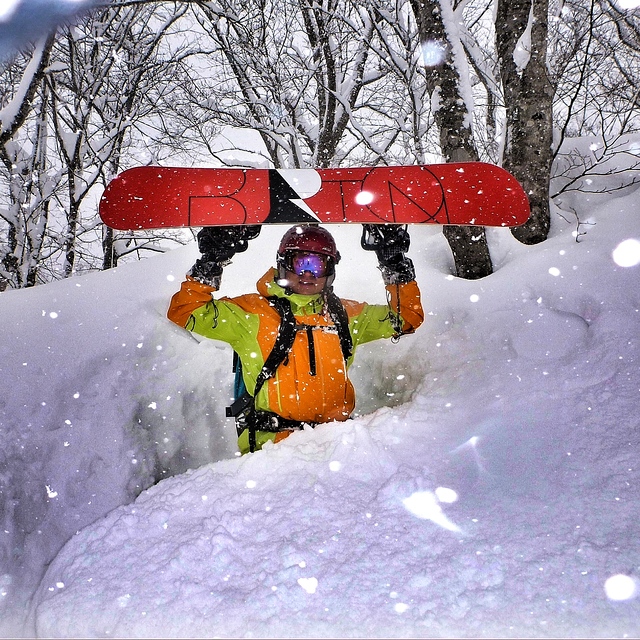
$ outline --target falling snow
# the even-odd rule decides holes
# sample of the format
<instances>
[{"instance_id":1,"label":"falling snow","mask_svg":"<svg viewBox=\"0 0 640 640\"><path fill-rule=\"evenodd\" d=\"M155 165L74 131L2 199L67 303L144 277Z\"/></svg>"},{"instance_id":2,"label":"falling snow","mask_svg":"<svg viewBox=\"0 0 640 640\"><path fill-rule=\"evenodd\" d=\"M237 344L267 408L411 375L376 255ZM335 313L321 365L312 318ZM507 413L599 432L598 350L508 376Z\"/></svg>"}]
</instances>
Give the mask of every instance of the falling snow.
<instances>
[{"instance_id":1,"label":"falling snow","mask_svg":"<svg viewBox=\"0 0 640 640\"><path fill-rule=\"evenodd\" d=\"M451 278L451 254L436 229L411 226L411 248L428 317L419 331L396 344L381 342L361 347L351 371L359 396L355 419L305 430L254 455L236 456L235 425L223 416L232 391L231 352L224 344L197 340L164 319L167 302L197 255L195 244L134 265L63 282L2 294L0 372L11 385L0 398L2 510L0 533L0 629L4 636L79 637L308 637L577 637L640 635L639 417L640 393L640 213L637 193L574 197L566 206L594 222L577 243L573 226L555 214L550 240L533 248L518 244L507 230L487 230L497 273L478 282ZM359 249L359 228L335 226L341 256L335 290L344 297L384 302L384 291L374 257ZM234 295L250 290L269 265L282 229L266 227L251 249L225 268L222 294Z\"/></svg>"}]
</instances>

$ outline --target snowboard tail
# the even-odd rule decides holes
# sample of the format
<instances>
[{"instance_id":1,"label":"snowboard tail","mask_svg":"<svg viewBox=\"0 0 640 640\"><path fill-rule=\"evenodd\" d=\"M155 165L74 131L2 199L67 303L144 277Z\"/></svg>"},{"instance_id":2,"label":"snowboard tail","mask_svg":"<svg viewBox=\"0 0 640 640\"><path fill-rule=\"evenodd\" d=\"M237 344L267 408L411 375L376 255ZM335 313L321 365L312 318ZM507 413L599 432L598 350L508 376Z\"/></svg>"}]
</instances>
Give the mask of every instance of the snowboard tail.
<instances>
[{"instance_id":1,"label":"snowboard tail","mask_svg":"<svg viewBox=\"0 0 640 640\"><path fill-rule=\"evenodd\" d=\"M472 225L485 226L516 226L526 223L530 213L527 196L516 179L502 168L487 163L470 162L428 165L357 168L276 170L268 169L137 167L125 171L111 181L101 198L99 210L103 222L114 229L131 230L228 225L319 223L375 223Z\"/></svg>"}]
</instances>

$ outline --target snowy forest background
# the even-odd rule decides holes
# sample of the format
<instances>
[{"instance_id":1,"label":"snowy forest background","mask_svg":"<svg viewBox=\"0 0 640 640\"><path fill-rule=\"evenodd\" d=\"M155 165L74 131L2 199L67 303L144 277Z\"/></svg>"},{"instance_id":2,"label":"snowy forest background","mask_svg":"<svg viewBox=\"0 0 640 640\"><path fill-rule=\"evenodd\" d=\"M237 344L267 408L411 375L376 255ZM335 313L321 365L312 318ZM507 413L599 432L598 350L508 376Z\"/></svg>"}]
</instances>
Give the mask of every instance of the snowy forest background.
<instances>
[{"instance_id":1,"label":"snowy forest background","mask_svg":"<svg viewBox=\"0 0 640 640\"><path fill-rule=\"evenodd\" d=\"M638 240L640 10L632 0L412 1L279 0L274 2L24 0L6 3L0 16L0 303L3 392L0 396L0 634L5 635L77 636L124 635L368 635L637 635L637 428ZM505 166L520 179L532 202L531 222L514 232L471 228L412 229L412 250L429 315L422 332L397 345L371 346L353 370L361 400L354 423L315 430L255 456L234 459L233 427L219 417L230 391L230 354L215 345L197 344L162 318L168 298L196 255L191 232L123 233L104 228L97 215L97 202L108 180L127 167L150 163L192 166L310 167L441 162L476 158ZM380 286L374 265L358 251L357 229L336 229L345 259L341 276L345 295L376 300ZM265 229L253 249L225 271L225 294L253 288L257 258L268 267L280 229ZM266 556L261 546L238 544L252 535L282 552ZM618 578L618 591L605 598L606 578ZM268 534L263 529L265 503L273 516ZM632 256L611 258L616 247L627 247ZM329 539L338 553L321 556ZM419 503L398 506L409 495Z\"/></svg>"},{"instance_id":2,"label":"snowy forest background","mask_svg":"<svg viewBox=\"0 0 640 640\"><path fill-rule=\"evenodd\" d=\"M589 190L595 176L616 170L615 155L628 153L627 136L638 130L638 87L640 83L640 20L631 0L460 0L371 0L181 1L118 0L106 3L9 1L4 33L33 35L43 22L40 39L14 56L4 52L0 93L0 288L22 288L113 266L192 239L176 232L127 234L104 228L97 215L97 202L106 183L119 172L133 165L158 163L193 166L315 167L421 163L448 160L480 159L505 166L521 181L531 200L532 219L514 233L526 244L545 240L549 226L549 204L571 189ZM457 276L482 278L493 270L490 251L482 228L444 228L454 256ZM91 6L91 12L55 30L43 29L72 11ZM572 141L588 135L594 139L589 157L576 153ZM628 172L619 174L620 187L633 179Z\"/></svg>"}]
</instances>

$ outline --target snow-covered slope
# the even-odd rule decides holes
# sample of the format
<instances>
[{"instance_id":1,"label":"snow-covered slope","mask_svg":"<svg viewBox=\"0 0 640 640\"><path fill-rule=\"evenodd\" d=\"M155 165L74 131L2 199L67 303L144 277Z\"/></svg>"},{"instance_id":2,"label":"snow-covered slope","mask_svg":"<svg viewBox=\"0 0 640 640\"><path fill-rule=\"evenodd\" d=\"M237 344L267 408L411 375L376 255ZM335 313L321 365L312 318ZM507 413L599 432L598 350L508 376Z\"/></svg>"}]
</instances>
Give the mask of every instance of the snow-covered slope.
<instances>
[{"instance_id":1,"label":"snow-covered slope","mask_svg":"<svg viewBox=\"0 0 640 640\"><path fill-rule=\"evenodd\" d=\"M631 636L640 634L640 600L634 597L640 568L638 508L640 269L640 207L636 192L623 197L570 203L592 224L577 243L570 224L555 215L553 236L541 246L523 248L501 229L489 232L498 272L482 281L468 282L448 277L449 255L443 238L430 228L412 228L412 250L428 315L424 327L398 344L376 343L360 350L352 373L359 393L358 418L347 423L321 426L242 459L235 456L234 425L223 417L231 382L231 350L212 342L199 342L163 319L167 301L196 255L194 246L110 272L0 296L2 333L0 369L6 382L0 400L2 501L2 630L8 635L20 629L33 591L25 633L42 637L345 636ZM373 257L358 249L358 229L334 228L343 257L335 287L340 295L377 302L385 299ZM248 291L271 262L281 228L269 228L225 271L224 294Z\"/></svg>"}]
</instances>

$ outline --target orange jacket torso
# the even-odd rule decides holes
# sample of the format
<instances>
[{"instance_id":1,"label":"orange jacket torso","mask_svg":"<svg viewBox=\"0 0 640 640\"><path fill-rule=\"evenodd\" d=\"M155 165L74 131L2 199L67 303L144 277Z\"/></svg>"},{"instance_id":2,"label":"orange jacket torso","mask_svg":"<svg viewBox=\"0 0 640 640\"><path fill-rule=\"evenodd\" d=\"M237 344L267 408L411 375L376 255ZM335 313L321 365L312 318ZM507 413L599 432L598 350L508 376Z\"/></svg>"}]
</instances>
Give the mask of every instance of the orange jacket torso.
<instances>
[{"instance_id":1,"label":"orange jacket torso","mask_svg":"<svg viewBox=\"0 0 640 640\"><path fill-rule=\"evenodd\" d=\"M345 362L336 328L326 311L322 296L304 296L293 294L288 296L299 327L290 354L279 366L274 377L263 386L256 399L256 408L273 412L284 418L302 422L322 423L335 420L342 421L347 419L355 407L355 392L347 373L352 358ZM285 291L274 281L274 271L269 271L258 283L258 293L231 298L212 299L213 288L188 278L172 299L167 316L179 325L204 336L228 342L240 356L245 384L249 392L253 392L258 374L273 347L280 326L280 315L267 299L270 295L285 296ZM376 339L392 337L397 331L390 319L390 308L386 305L373 305L342 299L349 321L349 329L354 346ZM391 309L399 309L405 331L412 332L422 323L423 315L416 281L402 285L390 285Z\"/></svg>"},{"instance_id":2,"label":"orange jacket torso","mask_svg":"<svg viewBox=\"0 0 640 640\"><path fill-rule=\"evenodd\" d=\"M346 420L353 411L355 404L355 391L347 375L347 363L342 352L338 333L327 313L317 312L296 316L298 327L293 345L288 355L278 368L274 377L265 384L267 391L267 402L259 395L258 408L271 411L284 418L298 421L317 423L335 420ZM280 315L264 296L251 294L232 299L242 310L260 318L254 342L259 346L261 365L270 354L279 330ZM347 312L352 316L357 314L358 310L353 303L347 303Z\"/></svg>"}]
</instances>

